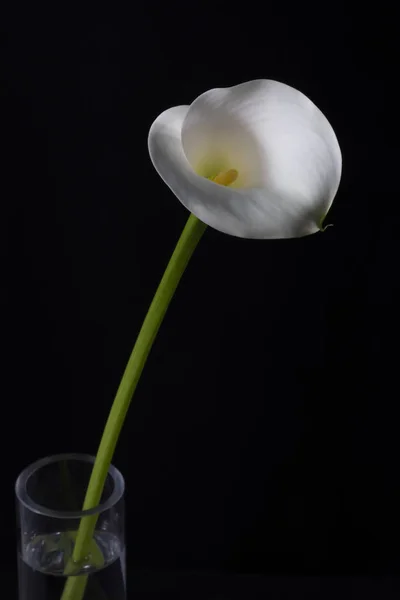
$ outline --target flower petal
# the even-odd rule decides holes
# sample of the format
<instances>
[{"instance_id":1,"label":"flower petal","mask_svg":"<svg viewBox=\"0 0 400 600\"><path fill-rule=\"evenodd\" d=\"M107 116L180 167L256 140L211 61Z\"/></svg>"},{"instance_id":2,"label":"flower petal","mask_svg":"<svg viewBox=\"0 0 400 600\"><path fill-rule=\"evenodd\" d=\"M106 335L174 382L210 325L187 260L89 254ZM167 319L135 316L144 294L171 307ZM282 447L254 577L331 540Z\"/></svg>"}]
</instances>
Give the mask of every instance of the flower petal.
<instances>
[{"instance_id":1,"label":"flower petal","mask_svg":"<svg viewBox=\"0 0 400 600\"><path fill-rule=\"evenodd\" d=\"M191 105L172 108L161 114L152 125L149 135L149 152L155 168L182 203L201 220L218 230L238 237L257 238L281 238L298 237L318 231L338 189L341 173L341 153L334 131L321 111L302 93L284 84L269 80L257 80L229 88L211 90L198 97ZM238 179L229 187L224 187L206 179L228 169L236 169L239 173Z\"/></svg>"}]
</instances>

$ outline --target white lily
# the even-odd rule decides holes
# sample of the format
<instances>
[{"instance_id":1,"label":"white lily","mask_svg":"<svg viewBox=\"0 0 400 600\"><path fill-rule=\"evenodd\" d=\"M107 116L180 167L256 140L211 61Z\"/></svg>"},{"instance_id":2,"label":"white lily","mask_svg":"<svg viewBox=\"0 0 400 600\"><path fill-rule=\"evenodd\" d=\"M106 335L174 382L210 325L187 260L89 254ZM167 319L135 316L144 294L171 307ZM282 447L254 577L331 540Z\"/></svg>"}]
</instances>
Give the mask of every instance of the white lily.
<instances>
[{"instance_id":1,"label":"white lily","mask_svg":"<svg viewBox=\"0 0 400 600\"><path fill-rule=\"evenodd\" d=\"M198 97L191 106L179 106L163 112L152 125L149 134L149 151L153 163L160 175L191 213L161 280L140 331L119 386L104 429L84 501L83 511L87 511L76 532L73 554L64 571L67 578L61 600L83 600L87 576L69 576L82 574L86 560L94 560L91 551L97 516L93 511L100 502L110 463L132 398L153 343L171 300L192 254L208 225L231 235L250 238L280 238L299 237L318 231L338 189L341 173L341 153L334 131L321 111L302 93L284 84L268 80L258 80L225 89L214 89Z\"/></svg>"},{"instance_id":2,"label":"white lily","mask_svg":"<svg viewBox=\"0 0 400 600\"><path fill-rule=\"evenodd\" d=\"M333 201L340 183L342 162L340 147L332 127L321 111L301 92L285 84L270 80L255 80L224 89L213 89L202 94L189 106L176 106L165 111L152 123L148 140L150 157L158 173L186 208L204 223L222 232L240 237L265 239L301 237L321 230L323 221Z\"/></svg>"}]
</instances>

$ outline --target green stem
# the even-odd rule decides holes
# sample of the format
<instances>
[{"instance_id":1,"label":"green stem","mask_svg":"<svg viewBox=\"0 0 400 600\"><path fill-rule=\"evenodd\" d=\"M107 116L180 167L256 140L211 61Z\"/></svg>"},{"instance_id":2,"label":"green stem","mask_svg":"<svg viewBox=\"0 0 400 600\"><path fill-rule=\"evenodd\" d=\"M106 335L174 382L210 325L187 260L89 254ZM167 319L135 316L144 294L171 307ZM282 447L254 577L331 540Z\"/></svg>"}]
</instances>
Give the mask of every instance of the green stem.
<instances>
[{"instance_id":1,"label":"green stem","mask_svg":"<svg viewBox=\"0 0 400 600\"><path fill-rule=\"evenodd\" d=\"M194 216L190 215L159 285L142 326L127 365L115 397L100 443L83 505L83 510L88 510L95 507L99 504L115 448L133 395L151 348L170 302L188 263L207 226ZM66 574L79 570L79 565L88 553L88 548L93 536L98 515L90 515L82 518L78 530L72 558L75 568L71 570L71 565L67 565ZM67 579L61 600L82 600L85 589L84 579L78 576L74 576Z\"/></svg>"}]
</instances>

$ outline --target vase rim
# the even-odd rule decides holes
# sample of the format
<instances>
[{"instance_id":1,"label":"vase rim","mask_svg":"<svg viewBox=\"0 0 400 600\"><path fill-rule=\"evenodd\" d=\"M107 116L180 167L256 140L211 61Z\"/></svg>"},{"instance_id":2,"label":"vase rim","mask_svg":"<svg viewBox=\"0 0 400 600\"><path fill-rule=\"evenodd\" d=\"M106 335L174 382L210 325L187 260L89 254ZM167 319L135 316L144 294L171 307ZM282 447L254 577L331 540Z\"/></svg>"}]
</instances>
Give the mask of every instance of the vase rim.
<instances>
[{"instance_id":1,"label":"vase rim","mask_svg":"<svg viewBox=\"0 0 400 600\"><path fill-rule=\"evenodd\" d=\"M63 453L44 457L30 464L21 472L16 481L15 486L15 491L18 501L31 511L39 515L62 519L81 519L82 517L99 514L103 513L112 507L122 498L125 488L125 483L124 478L120 471L111 464L108 471L114 483L114 489L106 501L91 509L78 511L64 511L51 509L44 506L33 501L27 490L27 484L30 477L38 470L50 464L67 460L78 460L82 462L89 462L94 464L95 460L94 456L88 454L78 453Z\"/></svg>"}]
</instances>

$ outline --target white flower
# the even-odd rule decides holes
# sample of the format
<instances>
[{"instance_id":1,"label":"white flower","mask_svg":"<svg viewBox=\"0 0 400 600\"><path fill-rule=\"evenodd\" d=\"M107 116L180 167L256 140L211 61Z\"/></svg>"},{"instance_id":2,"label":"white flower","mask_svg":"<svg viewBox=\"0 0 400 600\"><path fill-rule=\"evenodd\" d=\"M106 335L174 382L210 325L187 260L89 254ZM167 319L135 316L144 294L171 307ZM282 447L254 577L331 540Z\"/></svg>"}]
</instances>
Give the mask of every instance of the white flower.
<instances>
[{"instance_id":1,"label":"white flower","mask_svg":"<svg viewBox=\"0 0 400 600\"><path fill-rule=\"evenodd\" d=\"M164 111L151 125L148 142L151 160L159 174L186 208L203 222L218 230L235 236L249 238L287 238L304 236L318 231L335 197L341 177L341 151L333 129L321 111L301 92L285 84L270 80L255 80L224 89L214 89L202 94L189 106L177 106Z\"/></svg>"}]
</instances>

